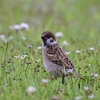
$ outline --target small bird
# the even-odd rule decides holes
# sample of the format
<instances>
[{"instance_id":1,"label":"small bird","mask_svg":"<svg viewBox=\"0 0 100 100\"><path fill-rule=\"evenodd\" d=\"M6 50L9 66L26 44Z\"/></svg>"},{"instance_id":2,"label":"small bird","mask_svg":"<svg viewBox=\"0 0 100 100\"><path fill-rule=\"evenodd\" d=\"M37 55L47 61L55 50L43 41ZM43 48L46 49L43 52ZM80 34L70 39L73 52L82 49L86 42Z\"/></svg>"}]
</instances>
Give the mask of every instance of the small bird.
<instances>
[{"instance_id":1,"label":"small bird","mask_svg":"<svg viewBox=\"0 0 100 100\"><path fill-rule=\"evenodd\" d=\"M73 76L83 79L85 79L75 71L74 66L70 59L66 56L65 52L60 48L56 40L55 36L52 32L48 31L44 31L46 32L43 32L41 37L42 39L42 44L43 48L42 52L43 51L42 53L44 66L46 70L52 74L56 77L58 77L62 76L62 83L64 83L64 77L70 74L75 75Z\"/></svg>"}]
</instances>

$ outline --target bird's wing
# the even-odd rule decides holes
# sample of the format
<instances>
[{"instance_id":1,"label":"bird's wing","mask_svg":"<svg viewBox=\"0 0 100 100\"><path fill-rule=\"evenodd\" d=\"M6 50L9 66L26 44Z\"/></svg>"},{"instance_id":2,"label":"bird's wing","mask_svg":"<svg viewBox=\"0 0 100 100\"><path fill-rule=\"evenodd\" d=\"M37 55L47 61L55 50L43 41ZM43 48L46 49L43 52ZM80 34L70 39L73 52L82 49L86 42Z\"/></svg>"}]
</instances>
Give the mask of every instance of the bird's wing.
<instances>
[{"instance_id":1,"label":"bird's wing","mask_svg":"<svg viewBox=\"0 0 100 100\"><path fill-rule=\"evenodd\" d=\"M54 46L49 48L46 55L47 55L47 58L54 63L60 65L60 66L64 66L66 70L67 69L73 69L74 67L73 63L72 63L66 55L57 44L55 45Z\"/></svg>"},{"instance_id":2,"label":"bird's wing","mask_svg":"<svg viewBox=\"0 0 100 100\"><path fill-rule=\"evenodd\" d=\"M68 72L69 72L75 76L76 77L80 77L78 78L84 79L82 76L75 71L74 66L73 64L63 51L61 49L58 45L53 46L55 47L51 47L47 50L47 54L46 55L49 60L54 63L63 67L64 67L64 69Z\"/></svg>"}]
</instances>

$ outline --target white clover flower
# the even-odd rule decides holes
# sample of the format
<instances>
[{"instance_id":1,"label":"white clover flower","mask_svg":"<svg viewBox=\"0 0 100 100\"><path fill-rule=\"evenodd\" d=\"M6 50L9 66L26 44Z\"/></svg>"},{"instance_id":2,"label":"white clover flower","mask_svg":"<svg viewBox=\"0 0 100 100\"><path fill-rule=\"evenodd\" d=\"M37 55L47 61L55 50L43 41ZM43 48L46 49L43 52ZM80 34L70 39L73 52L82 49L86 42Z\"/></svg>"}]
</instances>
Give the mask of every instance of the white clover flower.
<instances>
[{"instance_id":1,"label":"white clover flower","mask_svg":"<svg viewBox=\"0 0 100 100\"><path fill-rule=\"evenodd\" d=\"M69 52L65 52L66 55L69 55L71 53Z\"/></svg>"},{"instance_id":2,"label":"white clover flower","mask_svg":"<svg viewBox=\"0 0 100 100\"><path fill-rule=\"evenodd\" d=\"M13 38L13 36L8 37L8 40L12 40Z\"/></svg>"},{"instance_id":3,"label":"white clover flower","mask_svg":"<svg viewBox=\"0 0 100 100\"><path fill-rule=\"evenodd\" d=\"M13 56L18 59L19 57L20 59L20 55L16 56Z\"/></svg>"},{"instance_id":4,"label":"white clover flower","mask_svg":"<svg viewBox=\"0 0 100 100\"><path fill-rule=\"evenodd\" d=\"M9 30L14 30L19 31L21 28L21 26L17 24L14 25L9 27L11 29Z\"/></svg>"},{"instance_id":5,"label":"white clover flower","mask_svg":"<svg viewBox=\"0 0 100 100\"><path fill-rule=\"evenodd\" d=\"M42 79L42 83L48 83L48 80L46 79Z\"/></svg>"},{"instance_id":6,"label":"white clover flower","mask_svg":"<svg viewBox=\"0 0 100 100\"><path fill-rule=\"evenodd\" d=\"M72 69L67 69L67 72L72 72L74 70Z\"/></svg>"},{"instance_id":7,"label":"white clover flower","mask_svg":"<svg viewBox=\"0 0 100 100\"><path fill-rule=\"evenodd\" d=\"M27 89L27 93L30 95L32 95L37 89L34 87L33 86L29 86Z\"/></svg>"},{"instance_id":8,"label":"white clover flower","mask_svg":"<svg viewBox=\"0 0 100 100\"><path fill-rule=\"evenodd\" d=\"M35 61L39 63L40 61L40 59L38 59Z\"/></svg>"},{"instance_id":9,"label":"white clover flower","mask_svg":"<svg viewBox=\"0 0 100 100\"><path fill-rule=\"evenodd\" d=\"M9 41L6 39L2 41L5 43L7 43Z\"/></svg>"},{"instance_id":10,"label":"white clover flower","mask_svg":"<svg viewBox=\"0 0 100 100\"><path fill-rule=\"evenodd\" d=\"M3 40L5 39L5 35L0 35L0 39Z\"/></svg>"},{"instance_id":11,"label":"white clover flower","mask_svg":"<svg viewBox=\"0 0 100 100\"><path fill-rule=\"evenodd\" d=\"M76 99L74 100L81 100L82 96L78 96L74 98Z\"/></svg>"},{"instance_id":12,"label":"white clover flower","mask_svg":"<svg viewBox=\"0 0 100 100\"><path fill-rule=\"evenodd\" d=\"M61 100L61 98L57 95L53 95L51 99L49 100Z\"/></svg>"},{"instance_id":13,"label":"white clover flower","mask_svg":"<svg viewBox=\"0 0 100 100\"><path fill-rule=\"evenodd\" d=\"M63 37L63 33L61 32L56 32L55 36L58 38L61 37Z\"/></svg>"},{"instance_id":14,"label":"white clover flower","mask_svg":"<svg viewBox=\"0 0 100 100\"><path fill-rule=\"evenodd\" d=\"M7 42L7 38L6 40L5 35L0 35L0 40L1 40L6 43Z\"/></svg>"},{"instance_id":15,"label":"white clover flower","mask_svg":"<svg viewBox=\"0 0 100 100\"><path fill-rule=\"evenodd\" d=\"M68 46L70 44L66 41L63 41L62 45L64 46Z\"/></svg>"},{"instance_id":16,"label":"white clover flower","mask_svg":"<svg viewBox=\"0 0 100 100\"><path fill-rule=\"evenodd\" d=\"M14 30L18 31L22 29L29 30L29 25L25 23L20 23L22 24L16 24L12 26L9 27L10 30Z\"/></svg>"},{"instance_id":17,"label":"white clover flower","mask_svg":"<svg viewBox=\"0 0 100 100\"><path fill-rule=\"evenodd\" d=\"M21 54L23 55L14 56L15 58L23 60L24 59L28 56L26 55L25 55Z\"/></svg>"},{"instance_id":18,"label":"white clover flower","mask_svg":"<svg viewBox=\"0 0 100 100\"><path fill-rule=\"evenodd\" d=\"M98 74L96 73L93 74L94 77L98 77Z\"/></svg>"},{"instance_id":19,"label":"white clover flower","mask_svg":"<svg viewBox=\"0 0 100 100\"><path fill-rule=\"evenodd\" d=\"M40 46L38 46L37 49L40 50L43 48Z\"/></svg>"},{"instance_id":20,"label":"white clover flower","mask_svg":"<svg viewBox=\"0 0 100 100\"><path fill-rule=\"evenodd\" d=\"M28 56L26 55L21 54L23 55L19 58L23 60L24 59Z\"/></svg>"},{"instance_id":21,"label":"white clover flower","mask_svg":"<svg viewBox=\"0 0 100 100\"><path fill-rule=\"evenodd\" d=\"M76 50L76 53L81 53L81 51L80 50Z\"/></svg>"},{"instance_id":22,"label":"white clover flower","mask_svg":"<svg viewBox=\"0 0 100 100\"><path fill-rule=\"evenodd\" d=\"M25 23L21 23L20 26L21 29L29 30L29 25Z\"/></svg>"},{"instance_id":23,"label":"white clover flower","mask_svg":"<svg viewBox=\"0 0 100 100\"><path fill-rule=\"evenodd\" d=\"M90 63L89 66L91 66Z\"/></svg>"},{"instance_id":24,"label":"white clover flower","mask_svg":"<svg viewBox=\"0 0 100 100\"><path fill-rule=\"evenodd\" d=\"M91 89L87 86L85 86L84 89L86 91L90 90Z\"/></svg>"},{"instance_id":25,"label":"white clover flower","mask_svg":"<svg viewBox=\"0 0 100 100\"><path fill-rule=\"evenodd\" d=\"M93 47L89 47L89 50L93 51L95 49Z\"/></svg>"},{"instance_id":26,"label":"white clover flower","mask_svg":"<svg viewBox=\"0 0 100 100\"><path fill-rule=\"evenodd\" d=\"M26 40L26 37L24 36L22 36L22 40Z\"/></svg>"},{"instance_id":27,"label":"white clover flower","mask_svg":"<svg viewBox=\"0 0 100 100\"><path fill-rule=\"evenodd\" d=\"M93 99L94 97L94 93L93 95L92 93L88 95L88 98Z\"/></svg>"},{"instance_id":28,"label":"white clover flower","mask_svg":"<svg viewBox=\"0 0 100 100\"><path fill-rule=\"evenodd\" d=\"M0 35L0 40L1 40L6 43L12 39L13 37L12 36L8 37L8 39L5 38L5 35Z\"/></svg>"}]
</instances>

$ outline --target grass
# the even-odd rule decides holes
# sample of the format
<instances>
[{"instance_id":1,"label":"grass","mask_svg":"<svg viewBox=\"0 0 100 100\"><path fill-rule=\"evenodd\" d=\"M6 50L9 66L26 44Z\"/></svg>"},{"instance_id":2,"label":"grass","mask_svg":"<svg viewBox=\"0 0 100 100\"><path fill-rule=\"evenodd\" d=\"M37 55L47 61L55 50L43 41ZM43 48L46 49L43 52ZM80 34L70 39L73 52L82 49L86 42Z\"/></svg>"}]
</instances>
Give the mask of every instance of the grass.
<instances>
[{"instance_id":1,"label":"grass","mask_svg":"<svg viewBox=\"0 0 100 100\"><path fill-rule=\"evenodd\" d=\"M100 22L100 8L99 10L100 0L68 0L64 1L52 0L45 0L39 1L29 0L17 0L16 2L13 0L1 0L0 7L0 34L4 34L7 39L9 36L13 36L13 39L6 43L0 40L0 71L0 100L29 100L33 99L38 100L49 100L55 95L61 98L61 100L74 100L78 96L82 96L81 100L89 100L88 95L93 94L94 96L93 100L98 100L100 93L100 59L99 61L100 56L99 51L100 53ZM37 46L41 46L41 35L44 30L49 30L55 33L61 31L65 35L61 38L57 38L58 42L63 49L63 50L72 52L68 56L73 62L78 73L80 73L85 79L84 81L79 79L68 77L67 76L65 80L66 84L64 85L61 84L61 78L56 79L58 80L53 80L51 75L44 70L42 59L42 50L37 50ZM10 30L9 26L22 23L23 22L28 23L30 27L28 31L22 30L18 31ZM37 88L36 92L32 95L27 95L27 87L32 86ZM23 59L18 59L14 56L22 55L28 55ZM62 46L62 43L65 39L69 44L69 46ZM42 79L47 79L50 81L44 85L41 82ZM76 50L81 49L81 54L76 54ZM91 76L91 73L97 73L98 77ZM90 88L90 90L86 91L84 89L86 86ZM94 49L93 51L89 50L89 47L93 47ZM22 40L23 34L26 40Z\"/></svg>"}]
</instances>

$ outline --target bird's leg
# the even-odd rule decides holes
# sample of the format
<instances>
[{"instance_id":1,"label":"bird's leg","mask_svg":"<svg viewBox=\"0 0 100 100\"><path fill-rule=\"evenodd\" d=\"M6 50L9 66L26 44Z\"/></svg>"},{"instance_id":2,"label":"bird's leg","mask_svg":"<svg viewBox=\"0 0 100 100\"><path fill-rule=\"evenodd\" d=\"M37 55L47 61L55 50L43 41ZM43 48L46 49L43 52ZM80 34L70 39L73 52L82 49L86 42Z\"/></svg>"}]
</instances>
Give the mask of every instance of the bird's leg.
<instances>
[{"instance_id":1,"label":"bird's leg","mask_svg":"<svg viewBox=\"0 0 100 100\"><path fill-rule=\"evenodd\" d=\"M64 84L64 80L65 76L63 73L62 78L62 84Z\"/></svg>"}]
</instances>

